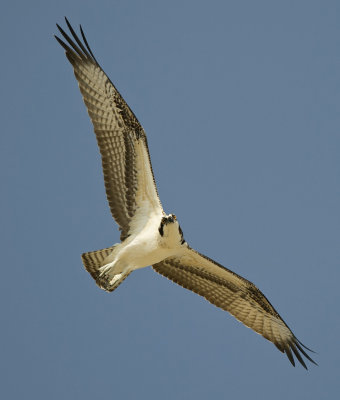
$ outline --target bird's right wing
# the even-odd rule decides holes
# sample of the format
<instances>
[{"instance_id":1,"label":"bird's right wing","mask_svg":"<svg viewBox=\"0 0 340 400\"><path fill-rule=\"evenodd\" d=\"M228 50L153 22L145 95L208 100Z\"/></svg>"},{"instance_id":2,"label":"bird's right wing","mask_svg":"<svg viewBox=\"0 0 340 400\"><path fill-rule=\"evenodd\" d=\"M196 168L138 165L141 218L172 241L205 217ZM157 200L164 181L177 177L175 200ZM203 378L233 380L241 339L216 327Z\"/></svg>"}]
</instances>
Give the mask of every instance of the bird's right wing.
<instances>
[{"instance_id":1,"label":"bird's right wing","mask_svg":"<svg viewBox=\"0 0 340 400\"><path fill-rule=\"evenodd\" d=\"M316 364L305 351L303 347L309 350L298 340L290 329L264 295L254 284L205 256L188 247L180 255L171 257L153 265L153 269L157 272L170 279L179 285L200 295L213 304L230 313L245 325L272 342L281 352L285 352L291 363L295 365L292 351L303 366L307 369L306 365L301 355L302 354L310 361Z\"/></svg>"},{"instance_id":2,"label":"bird's right wing","mask_svg":"<svg viewBox=\"0 0 340 400\"><path fill-rule=\"evenodd\" d=\"M93 125L101 155L107 197L112 214L121 229L121 240L127 238L132 232L140 230L153 215L160 216L164 214L158 195L151 164L146 137L144 130L131 110L118 91L97 62L80 27L83 44L76 34L66 18L65 19L73 39L57 24L59 30L66 42L56 37L61 46L65 49L67 57L71 64L86 106Z\"/></svg>"}]
</instances>

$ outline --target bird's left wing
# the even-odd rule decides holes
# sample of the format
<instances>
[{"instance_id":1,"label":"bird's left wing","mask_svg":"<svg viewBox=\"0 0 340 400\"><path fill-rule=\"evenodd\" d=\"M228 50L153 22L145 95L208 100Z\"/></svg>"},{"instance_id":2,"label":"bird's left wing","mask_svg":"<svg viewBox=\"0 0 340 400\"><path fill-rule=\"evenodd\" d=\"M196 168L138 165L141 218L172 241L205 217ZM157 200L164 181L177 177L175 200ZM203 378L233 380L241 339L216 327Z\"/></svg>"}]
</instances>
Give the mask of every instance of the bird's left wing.
<instances>
[{"instance_id":1,"label":"bird's left wing","mask_svg":"<svg viewBox=\"0 0 340 400\"><path fill-rule=\"evenodd\" d=\"M254 284L205 256L188 247L181 255L168 258L154 265L152 269L183 287L197 293L216 306L230 313L245 325L275 344L278 349L286 354L291 363L295 365L293 353L302 365L307 369L306 365L300 353L304 355L309 361L315 363L305 351L303 347L309 350L296 337L264 295Z\"/></svg>"},{"instance_id":2,"label":"bird's left wing","mask_svg":"<svg viewBox=\"0 0 340 400\"><path fill-rule=\"evenodd\" d=\"M160 216L164 213L159 199L151 165L146 136L144 130L131 110L118 91L99 65L90 48L80 26L83 44L65 17L66 22L71 34L72 38L58 25L57 26L65 41L56 36L57 40L66 51L66 55L71 64L86 106L93 125L101 155L107 197L112 214L121 229L121 240L127 238L132 232L140 230L153 215Z\"/></svg>"}]
</instances>

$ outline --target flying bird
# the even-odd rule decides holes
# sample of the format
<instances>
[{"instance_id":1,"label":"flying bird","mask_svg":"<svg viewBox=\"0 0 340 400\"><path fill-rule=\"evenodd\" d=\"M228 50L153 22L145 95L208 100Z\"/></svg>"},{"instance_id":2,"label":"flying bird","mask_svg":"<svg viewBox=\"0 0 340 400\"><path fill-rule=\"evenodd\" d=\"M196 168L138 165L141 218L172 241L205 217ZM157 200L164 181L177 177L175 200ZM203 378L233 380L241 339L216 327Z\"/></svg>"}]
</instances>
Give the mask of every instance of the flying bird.
<instances>
[{"instance_id":1,"label":"flying bird","mask_svg":"<svg viewBox=\"0 0 340 400\"><path fill-rule=\"evenodd\" d=\"M159 273L181 286L202 296L211 303L228 312L245 325L273 343L280 351L286 354L291 364L295 366L294 356L307 369L303 356L311 362L316 364L305 350L311 351L299 341L265 296L254 284L190 247L185 239L175 214L165 214L160 201L154 177L145 132L134 114L98 63L80 25L81 41L65 17L71 36L56 24L64 40L54 36L66 52L67 58L71 64L92 123L101 155L106 193L111 212L121 231L121 242L105 249L83 253L82 262L99 287L109 292L114 291L133 270L150 266Z\"/></svg>"}]
</instances>

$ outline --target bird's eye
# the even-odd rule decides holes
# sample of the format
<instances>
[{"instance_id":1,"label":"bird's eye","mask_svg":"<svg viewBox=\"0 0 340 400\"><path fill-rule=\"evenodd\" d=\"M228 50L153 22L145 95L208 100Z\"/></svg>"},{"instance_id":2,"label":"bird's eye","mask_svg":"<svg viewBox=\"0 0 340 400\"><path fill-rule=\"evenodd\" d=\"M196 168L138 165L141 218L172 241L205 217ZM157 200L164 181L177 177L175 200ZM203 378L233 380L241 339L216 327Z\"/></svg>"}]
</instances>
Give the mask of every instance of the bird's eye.
<instances>
[{"instance_id":1,"label":"bird's eye","mask_svg":"<svg viewBox=\"0 0 340 400\"><path fill-rule=\"evenodd\" d=\"M177 220L177 219L176 215L172 214L173 219L176 220Z\"/></svg>"}]
</instances>

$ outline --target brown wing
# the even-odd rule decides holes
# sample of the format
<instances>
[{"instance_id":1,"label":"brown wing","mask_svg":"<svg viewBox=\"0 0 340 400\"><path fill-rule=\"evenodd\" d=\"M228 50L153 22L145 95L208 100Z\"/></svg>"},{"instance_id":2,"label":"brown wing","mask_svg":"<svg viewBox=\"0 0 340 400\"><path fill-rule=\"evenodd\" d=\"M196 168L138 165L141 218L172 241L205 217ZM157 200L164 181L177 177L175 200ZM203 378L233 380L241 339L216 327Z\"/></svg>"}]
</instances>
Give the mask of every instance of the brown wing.
<instances>
[{"instance_id":1,"label":"brown wing","mask_svg":"<svg viewBox=\"0 0 340 400\"><path fill-rule=\"evenodd\" d=\"M302 358L301 353L311 362L315 363L304 350L303 347L309 350L295 336L274 308L260 290L252 283L205 256L188 247L181 256L168 258L161 262L153 265L153 269L183 287L197 293L216 306L230 313L245 325L275 344L281 352L285 352L291 363L295 365L292 351L303 366L307 369L305 362Z\"/></svg>"},{"instance_id":2,"label":"brown wing","mask_svg":"<svg viewBox=\"0 0 340 400\"><path fill-rule=\"evenodd\" d=\"M81 42L66 18L65 19L73 39L58 25L57 26L67 43L56 37L61 46L65 49L67 57L73 67L76 78L86 106L93 125L101 155L107 197L112 214L121 229L121 240L125 239L132 231L141 229L152 213L162 215L163 211L158 195L151 164L145 132L135 116L118 91L97 62L88 44L81 27L80 30L84 43Z\"/></svg>"}]
</instances>

